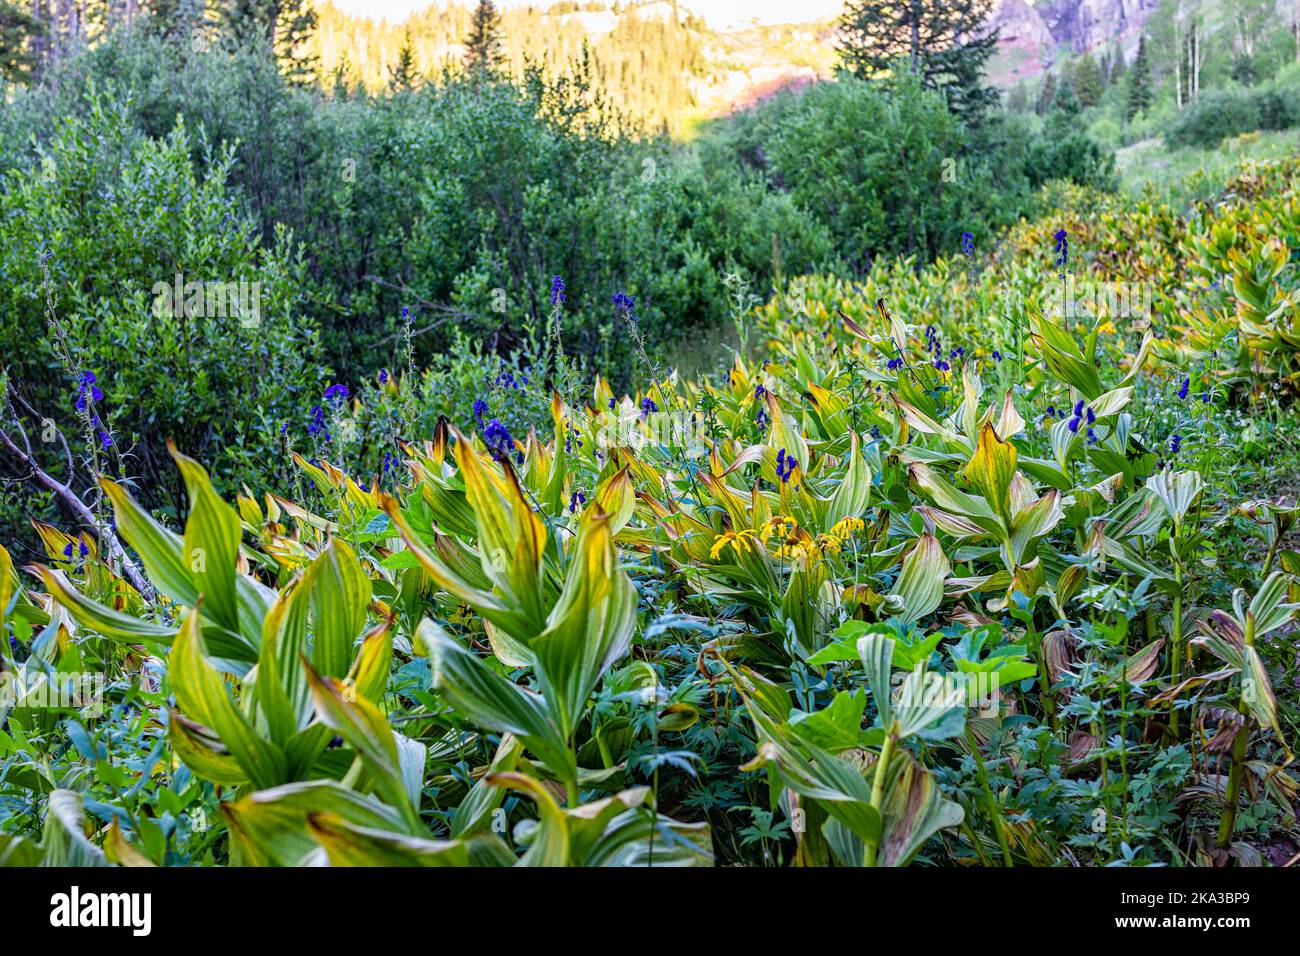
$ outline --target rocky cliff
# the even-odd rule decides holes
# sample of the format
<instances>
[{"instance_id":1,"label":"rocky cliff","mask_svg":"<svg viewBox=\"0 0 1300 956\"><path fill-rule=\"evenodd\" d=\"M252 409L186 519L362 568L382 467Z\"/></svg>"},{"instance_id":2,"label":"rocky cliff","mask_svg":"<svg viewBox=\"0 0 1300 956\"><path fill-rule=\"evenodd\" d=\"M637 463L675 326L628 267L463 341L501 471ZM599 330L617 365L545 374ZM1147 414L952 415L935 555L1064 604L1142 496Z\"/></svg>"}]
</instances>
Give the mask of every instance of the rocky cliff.
<instances>
[{"instance_id":1,"label":"rocky cliff","mask_svg":"<svg viewBox=\"0 0 1300 956\"><path fill-rule=\"evenodd\" d=\"M1108 49L1118 42L1129 56L1135 50L1140 32L1155 11L1158 0L999 0L991 23L1000 28L1000 50L994 70L995 80L1012 81L1041 73L1063 55Z\"/></svg>"}]
</instances>

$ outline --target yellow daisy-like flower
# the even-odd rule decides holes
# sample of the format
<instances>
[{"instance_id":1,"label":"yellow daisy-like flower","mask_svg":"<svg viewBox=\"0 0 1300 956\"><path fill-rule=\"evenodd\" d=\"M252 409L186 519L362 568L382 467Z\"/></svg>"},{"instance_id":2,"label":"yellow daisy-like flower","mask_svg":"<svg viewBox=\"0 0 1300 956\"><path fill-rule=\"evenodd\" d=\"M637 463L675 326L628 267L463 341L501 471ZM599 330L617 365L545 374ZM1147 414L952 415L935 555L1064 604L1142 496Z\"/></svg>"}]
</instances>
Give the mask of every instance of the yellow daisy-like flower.
<instances>
[{"instance_id":1,"label":"yellow daisy-like flower","mask_svg":"<svg viewBox=\"0 0 1300 956\"><path fill-rule=\"evenodd\" d=\"M1103 334L1116 334L1117 330L1113 322L1108 320L1099 327L1099 332Z\"/></svg>"},{"instance_id":2,"label":"yellow daisy-like flower","mask_svg":"<svg viewBox=\"0 0 1300 956\"><path fill-rule=\"evenodd\" d=\"M862 518L850 516L845 518L840 521L830 530L829 534L837 539L842 543L846 541L852 534L863 531L865 527L865 523Z\"/></svg>"},{"instance_id":3,"label":"yellow daisy-like flower","mask_svg":"<svg viewBox=\"0 0 1300 956\"><path fill-rule=\"evenodd\" d=\"M775 516L767 521L764 525L761 534L761 540L766 544L773 536L786 537L792 537L798 529L797 521L793 517L785 516Z\"/></svg>"},{"instance_id":4,"label":"yellow daisy-like flower","mask_svg":"<svg viewBox=\"0 0 1300 956\"><path fill-rule=\"evenodd\" d=\"M816 547L822 555L835 554L841 550L842 542L838 537L830 534L822 534L817 537L816 542Z\"/></svg>"},{"instance_id":5,"label":"yellow daisy-like flower","mask_svg":"<svg viewBox=\"0 0 1300 956\"><path fill-rule=\"evenodd\" d=\"M776 556L783 559L799 559L805 557L817 555L815 549L810 547L807 543L790 539L790 541L779 546L776 551Z\"/></svg>"},{"instance_id":6,"label":"yellow daisy-like flower","mask_svg":"<svg viewBox=\"0 0 1300 956\"><path fill-rule=\"evenodd\" d=\"M730 545L734 553L738 556L750 550L751 546L745 537L754 535L754 531L746 529L738 533L726 532L717 538L710 551L710 558L717 561L725 548Z\"/></svg>"}]
</instances>

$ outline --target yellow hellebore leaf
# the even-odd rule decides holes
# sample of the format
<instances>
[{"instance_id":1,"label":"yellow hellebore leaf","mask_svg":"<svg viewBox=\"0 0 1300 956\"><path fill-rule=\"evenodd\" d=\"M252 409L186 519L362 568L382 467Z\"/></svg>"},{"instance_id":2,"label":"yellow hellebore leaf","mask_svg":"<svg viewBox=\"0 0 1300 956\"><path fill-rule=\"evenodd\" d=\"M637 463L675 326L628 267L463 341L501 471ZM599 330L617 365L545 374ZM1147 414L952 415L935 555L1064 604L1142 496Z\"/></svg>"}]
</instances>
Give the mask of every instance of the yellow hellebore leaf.
<instances>
[{"instance_id":1,"label":"yellow hellebore leaf","mask_svg":"<svg viewBox=\"0 0 1300 956\"><path fill-rule=\"evenodd\" d=\"M1009 490L1017 469L1018 455L1015 446L999 438L993 426L986 422L981 428L976 449L963 473L966 479L982 494L997 512L1010 525L1011 519Z\"/></svg>"}]
</instances>

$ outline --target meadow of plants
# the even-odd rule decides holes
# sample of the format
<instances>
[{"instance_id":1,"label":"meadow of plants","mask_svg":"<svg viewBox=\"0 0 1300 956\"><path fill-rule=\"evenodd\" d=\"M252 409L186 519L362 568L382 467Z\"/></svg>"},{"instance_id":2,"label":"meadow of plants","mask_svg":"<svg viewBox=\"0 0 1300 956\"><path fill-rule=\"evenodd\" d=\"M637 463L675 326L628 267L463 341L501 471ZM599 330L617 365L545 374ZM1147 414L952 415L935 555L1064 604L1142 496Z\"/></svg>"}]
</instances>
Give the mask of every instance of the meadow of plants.
<instances>
[{"instance_id":1,"label":"meadow of plants","mask_svg":"<svg viewBox=\"0 0 1300 956\"><path fill-rule=\"evenodd\" d=\"M880 258L858 280L800 275L763 303L731 276L735 346L717 373L678 374L646 338L632 294L613 295L607 330L632 353L641 387L630 394L584 367L566 336L572 275L550 280L548 323L529 361L488 367L462 405L426 422L415 362L326 388L314 401L310 450L285 445L282 486L220 495L191 448L170 446L186 505L174 523L141 506L130 482L101 478L107 518L96 535L36 522L44 557L22 566L1 549L0 862L17 865L762 866L1284 866L1300 853L1292 747L1300 729L1300 671L1293 622L1300 610L1300 555L1288 537L1296 521L1300 160L1244 166L1219 195L1181 207L1057 185L1046 212L985 245L930 263ZM93 441L108 394L83 374L75 405Z\"/></svg>"}]
</instances>

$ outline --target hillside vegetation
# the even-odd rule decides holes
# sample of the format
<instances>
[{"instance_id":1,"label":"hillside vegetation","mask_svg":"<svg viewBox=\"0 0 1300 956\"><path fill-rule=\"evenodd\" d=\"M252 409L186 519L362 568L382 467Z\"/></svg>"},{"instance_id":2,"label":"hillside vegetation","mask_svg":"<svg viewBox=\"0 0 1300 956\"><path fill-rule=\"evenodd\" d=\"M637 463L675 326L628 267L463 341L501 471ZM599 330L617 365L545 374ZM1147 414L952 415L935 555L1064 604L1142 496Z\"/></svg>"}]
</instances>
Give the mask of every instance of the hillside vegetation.
<instances>
[{"instance_id":1,"label":"hillside vegetation","mask_svg":"<svg viewBox=\"0 0 1300 956\"><path fill-rule=\"evenodd\" d=\"M316 83L298 50L317 33L283 3L272 22L226 3L210 8L213 45L192 56L190 22L157 12L57 54L23 33L34 67L0 112L0 719L0 864L159 866L1287 866L1300 852L1293 746L1300 730L1298 475L1300 164L1285 140L1237 132L1221 152L1170 135L1115 162L1064 97L1041 116L1004 109L982 78L992 46L921 45L880 71L867 44L840 76L703 125L688 144L620 115L593 65L509 72L491 3L470 21L462 64L422 77L409 56L386 89ZM984 23L984 0L925 1L927 23ZM1156 157L1200 178L1146 189L1134 172ZM848 9L865 28L908 12L864 1Z\"/></svg>"}]
</instances>

